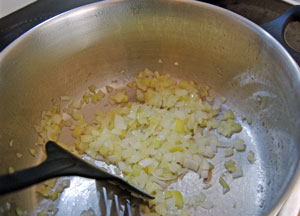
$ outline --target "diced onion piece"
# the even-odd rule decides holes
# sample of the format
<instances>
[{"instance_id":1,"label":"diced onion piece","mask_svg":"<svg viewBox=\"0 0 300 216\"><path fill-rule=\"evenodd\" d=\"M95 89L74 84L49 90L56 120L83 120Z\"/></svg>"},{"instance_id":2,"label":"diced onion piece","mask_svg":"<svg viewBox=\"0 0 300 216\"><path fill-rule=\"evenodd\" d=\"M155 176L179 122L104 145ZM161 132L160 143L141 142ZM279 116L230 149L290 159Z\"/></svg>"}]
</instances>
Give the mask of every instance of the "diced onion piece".
<instances>
[{"instance_id":1,"label":"diced onion piece","mask_svg":"<svg viewBox=\"0 0 300 216\"><path fill-rule=\"evenodd\" d=\"M208 97L209 93L208 94L209 87L206 85L201 85L199 88L199 94L201 98L206 99L204 98Z\"/></svg>"},{"instance_id":2,"label":"diced onion piece","mask_svg":"<svg viewBox=\"0 0 300 216\"><path fill-rule=\"evenodd\" d=\"M137 97L137 100L142 101L142 103L145 99L144 94L140 89L137 89L136 93Z\"/></svg>"},{"instance_id":3,"label":"diced onion piece","mask_svg":"<svg viewBox=\"0 0 300 216\"><path fill-rule=\"evenodd\" d=\"M79 113L74 113L72 116L73 119L77 121L81 120L85 119L84 118L83 114Z\"/></svg>"},{"instance_id":4,"label":"diced onion piece","mask_svg":"<svg viewBox=\"0 0 300 216\"><path fill-rule=\"evenodd\" d=\"M229 190L230 192L230 187L229 186L226 182L221 176L219 179L219 182L223 188L223 194L226 194Z\"/></svg>"},{"instance_id":5,"label":"diced onion piece","mask_svg":"<svg viewBox=\"0 0 300 216\"><path fill-rule=\"evenodd\" d=\"M114 121L114 125L116 129L120 130L124 130L128 127L127 126L125 122L124 118L119 115L116 115Z\"/></svg>"},{"instance_id":6,"label":"diced onion piece","mask_svg":"<svg viewBox=\"0 0 300 216\"><path fill-rule=\"evenodd\" d=\"M54 187L56 183L57 180L55 179L51 179L46 181L45 180L44 185L51 187Z\"/></svg>"},{"instance_id":7,"label":"diced onion piece","mask_svg":"<svg viewBox=\"0 0 300 216\"><path fill-rule=\"evenodd\" d=\"M119 92L113 96L111 96L111 98L114 102L119 103L124 103L128 102L128 97L125 92L126 91L121 91Z\"/></svg>"},{"instance_id":8,"label":"diced onion piece","mask_svg":"<svg viewBox=\"0 0 300 216\"><path fill-rule=\"evenodd\" d=\"M107 93L111 93L113 90L113 88L112 87L107 85L106 88Z\"/></svg>"},{"instance_id":9,"label":"diced onion piece","mask_svg":"<svg viewBox=\"0 0 300 216\"><path fill-rule=\"evenodd\" d=\"M165 197L166 199L171 198L175 198L175 204L178 208L182 208L183 206L183 200L182 196L180 192L176 190L169 190L171 191L166 191L165 193Z\"/></svg>"},{"instance_id":10,"label":"diced onion piece","mask_svg":"<svg viewBox=\"0 0 300 216\"><path fill-rule=\"evenodd\" d=\"M11 148L13 146L14 140L12 140L14 139L10 140L9 145Z\"/></svg>"},{"instance_id":11,"label":"diced onion piece","mask_svg":"<svg viewBox=\"0 0 300 216\"><path fill-rule=\"evenodd\" d=\"M180 133L183 132L184 128L184 124L182 120L178 119L176 119L175 122L175 131Z\"/></svg>"},{"instance_id":12,"label":"diced onion piece","mask_svg":"<svg viewBox=\"0 0 300 216\"><path fill-rule=\"evenodd\" d=\"M248 124L251 125L252 123L252 119L250 118L246 118Z\"/></svg>"},{"instance_id":13,"label":"diced onion piece","mask_svg":"<svg viewBox=\"0 0 300 216\"><path fill-rule=\"evenodd\" d=\"M66 188L70 186L70 180L68 179L64 180L63 180L62 184L64 188Z\"/></svg>"},{"instance_id":14,"label":"diced onion piece","mask_svg":"<svg viewBox=\"0 0 300 216\"><path fill-rule=\"evenodd\" d=\"M96 93L101 100L105 95L101 90L98 90Z\"/></svg>"},{"instance_id":15,"label":"diced onion piece","mask_svg":"<svg viewBox=\"0 0 300 216\"><path fill-rule=\"evenodd\" d=\"M93 93L95 93L96 87L95 85L91 85L89 86L88 87L89 91Z\"/></svg>"},{"instance_id":16,"label":"diced onion piece","mask_svg":"<svg viewBox=\"0 0 300 216\"><path fill-rule=\"evenodd\" d=\"M21 158L22 156L22 154L20 153L16 153L17 158Z\"/></svg>"},{"instance_id":17,"label":"diced onion piece","mask_svg":"<svg viewBox=\"0 0 300 216\"><path fill-rule=\"evenodd\" d=\"M55 190L52 194L51 196L51 200L54 201L58 198L58 191Z\"/></svg>"},{"instance_id":18,"label":"diced onion piece","mask_svg":"<svg viewBox=\"0 0 300 216\"><path fill-rule=\"evenodd\" d=\"M209 158L213 158L215 155L215 153L212 148L203 146L200 146L198 150L199 152L199 154L203 155L205 157Z\"/></svg>"},{"instance_id":19,"label":"diced onion piece","mask_svg":"<svg viewBox=\"0 0 300 216\"><path fill-rule=\"evenodd\" d=\"M93 103L95 104L101 100L105 95L100 89L99 91L98 91L91 96L92 102Z\"/></svg>"},{"instance_id":20,"label":"diced onion piece","mask_svg":"<svg viewBox=\"0 0 300 216\"><path fill-rule=\"evenodd\" d=\"M9 174L13 174L15 171L13 167L8 167L8 172Z\"/></svg>"},{"instance_id":21,"label":"diced onion piece","mask_svg":"<svg viewBox=\"0 0 300 216\"><path fill-rule=\"evenodd\" d=\"M231 109L228 109L220 119L222 121L224 121L230 119L235 120L236 117L235 116Z\"/></svg>"},{"instance_id":22,"label":"diced onion piece","mask_svg":"<svg viewBox=\"0 0 300 216\"><path fill-rule=\"evenodd\" d=\"M232 173L236 171L236 169L235 162L232 160L228 160L230 161L226 161L224 164L225 168L229 171L228 172Z\"/></svg>"},{"instance_id":23,"label":"diced onion piece","mask_svg":"<svg viewBox=\"0 0 300 216\"><path fill-rule=\"evenodd\" d=\"M236 167L235 171L232 173L232 177L235 178L233 179L243 177L243 171L241 166L237 167Z\"/></svg>"},{"instance_id":24,"label":"diced onion piece","mask_svg":"<svg viewBox=\"0 0 300 216\"><path fill-rule=\"evenodd\" d=\"M41 194L44 198L48 198L50 195L51 191L51 187L47 186L43 184L44 185L39 186L37 190L37 192Z\"/></svg>"},{"instance_id":25,"label":"diced onion piece","mask_svg":"<svg viewBox=\"0 0 300 216\"><path fill-rule=\"evenodd\" d=\"M206 126L208 130L210 130L218 128L219 124L217 120L215 119L210 119L210 120L206 122Z\"/></svg>"},{"instance_id":26,"label":"diced onion piece","mask_svg":"<svg viewBox=\"0 0 300 216\"><path fill-rule=\"evenodd\" d=\"M227 149L229 150L225 150L224 157L229 157L233 156L234 152L233 149Z\"/></svg>"},{"instance_id":27,"label":"diced onion piece","mask_svg":"<svg viewBox=\"0 0 300 216\"><path fill-rule=\"evenodd\" d=\"M58 125L62 122L62 118L60 114L54 114L52 117L52 119L53 123Z\"/></svg>"},{"instance_id":28,"label":"diced onion piece","mask_svg":"<svg viewBox=\"0 0 300 216\"><path fill-rule=\"evenodd\" d=\"M81 138L81 142L83 142L88 143L93 141L93 136L89 135L83 135L79 138Z\"/></svg>"},{"instance_id":29,"label":"diced onion piece","mask_svg":"<svg viewBox=\"0 0 300 216\"><path fill-rule=\"evenodd\" d=\"M200 177L204 179L208 178L209 174L209 170L201 170L200 173Z\"/></svg>"},{"instance_id":30,"label":"diced onion piece","mask_svg":"<svg viewBox=\"0 0 300 216\"><path fill-rule=\"evenodd\" d=\"M146 92L145 97L145 102L150 105L158 107L161 107L162 103L162 99L159 93L156 92L150 89L149 88Z\"/></svg>"},{"instance_id":31,"label":"diced onion piece","mask_svg":"<svg viewBox=\"0 0 300 216\"><path fill-rule=\"evenodd\" d=\"M245 151L245 147L244 140L243 140L239 138L235 138L232 142L233 143L233 147L238 151L240 152Z\"/></svg>"},{"instance_id":32,"label":"diced onion piece","mask_svg":"<svg viewBox=\"0 0 300 216\"><path fill-rule=\"evenodd\" d=\"M219 128L217 129L218 133L224 136L229 138L230 137L235 133L239 133L242 129L241 125L237 123L236 123L231 119L227 119L229 120L224 121L221 123Z\"/></svg>"},{"instance_id":33,"label":"diced onion piece","mask_svg":"<svg viewBox=\"0 0 300 216\"><path fill-rule=\"evenodd\" d=\"M72 102L70 105L71 108L79 110L80 108L81 110L82 104L81 100L77 100L77 101Z\"/></svg>"},{"instance_id":34,"label":"diced onion piece","mask_svg":"<svg viewBox=\"0 0 300 216\"><path fill-rule=\"evenodd\" d=\"M198 170L199 164L193 160L188 158L185 158L184 161L183 166L196 172Z\"/></svg>"},{"instance_id":35,"label":"diced onion piece","mask_svg":"<svg viewBox=\"0 0 300 216\"><path fill-rule=\"evenodd\" d=\"M150 145L151 145L156 149L160 148L161 144L161 140L160 142L159 140L155 138L151 140Z\"/></svg>"},{"instance_id":36,"label":"diced onion piece","mask_svg":"<svg viewBox=\"0 0 300 216\"><path fill-rule=\"evenodd\" d=\"M56 188L56 190L58 193L62 193L64 189L69 187L70 185L70 181L71 180L67 179L65 180L64 180L59 184L58 185Z\"/></svg>"},{"instance_id":37,"label":"diced onion piece","mask_svg":"<svg viewBox=\"0 0 300 216\"><path fill-rule=\"evenodd\" d=\"M82 96L82 100L87 104L89 104L90 100L90 99L92 96L92 94L88 92L84 93L84 95Z\"/></svg>"},{"instance_id":38,"label":"diced onion piece","mask_svg":"<svg viewBox=\"0 0 300 216\"><path fill-rule=\"evenodd\" d=\"M69 101L71 98L68 96L61 96L61 100L64 101Z\"/></svg>"},{"instance_id":39,"label":"diced onion piece","mask_svg":"<svg viewBox=\"0 0 300 216\"><path fill-rule=\"evenodd\" d=\"M212 187L212 184L208 184L210 183L206 184L203 186L203 189L206 190Z\"/></svg>"},{"instance_id":40,"label":"diced onion piece","mask_svg":"<svg viewBox=\"0 0 300 216\"><path fill-rule=\"evenodd\" d=\"M201 170L207 170L207 172L210 168L209 164L207 160L208 159L203 159L202 161L201 168L200 166Z\"/></svg>"},{"instance_id":41,"label":"diced onion piece","mask_svg":"<svg viewBox=\"0 0 300 216\"><path fill-rule=\"evenodd\" d=\"M253 151L249 151L247 158L249 162L249 163L253 164L255 161L255 156Z\"/></svg>"},{"instance_id":42,"label":"diced onion piece","mask_svg":"<svg viewBox=\"0 0 300 216\"><path fill-rule=\"evenodd\" d=\"M184 148L176 146L173 147L168 150L173 153L176 152L184 152L185 151Z\"/></svg>"},{"instance_id":43,"label":"diced onion piece","mask_svg":"<svg viewBox=\"0 0 300 216\"><path fill-rule=\"evenodd\" d=\"M132 88L136 87L136 83L133 81L128 83L127 84L126 86L130 88Z\"/></svg>"},{"instance_id":44,"label":"diced onion piece","mask_svg":"<svg viewBox=\"0 0 300 216\"><path fill-rule=\"evenodd\" d=\"M170 171L174 173L178 173L182 168L181 166L174 162L170 163L168 167L169 167Z\"/></svg>"},{"instance_id":45,"label":"diced onion piece","mask_svg":"<svg viewBox=\"0 0 300 216\"><path fill-rule=\"evenodd\" d=\"M147 158L145 159L140 161L139 164L142 168L144 168L150 165L154 164L155 161L151 158Z\"/></svg>"},{"instance_id":46,"label":"diced onion piece","mask_svg":"<svg viewBox=\"0 0 300 216\"><path fill-rule=\"evenodd\" d=\"M29 153L30 151L31 156L35 157L36 155L36 150L32 148L29 148Z\"/></svg>"}]
</instances>

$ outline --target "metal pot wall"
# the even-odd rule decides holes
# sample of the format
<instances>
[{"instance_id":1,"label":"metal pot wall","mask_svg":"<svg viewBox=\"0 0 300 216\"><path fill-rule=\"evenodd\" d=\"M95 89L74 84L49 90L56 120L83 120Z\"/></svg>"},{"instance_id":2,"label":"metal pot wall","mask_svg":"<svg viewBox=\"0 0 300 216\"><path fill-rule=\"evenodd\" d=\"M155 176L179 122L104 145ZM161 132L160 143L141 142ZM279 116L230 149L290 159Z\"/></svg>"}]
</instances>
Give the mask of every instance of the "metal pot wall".
<instances>
[{"instance_id":1,"label":"metal pot wall","mask_svg":"<svg viewBox=\"0 0 300 216\"><path fill-rule=\"evenodd\" d=\"M43 153L39 148L37 158L26 154L29 148L35 148L36 137L33 126L39 123L42 111L51 108L53 102L57 102L61 95L69 95L76 99L90 85L105 86L113 80L119 80L113 87L120 88L121 84L133 77L135 73L147 67L179 78L191 80L211 86L215 93L229 98L227 104L241 116L245 116L252 119L252 125L243 124L242 137L246 140L248 149L255 152L257 160L254 166L246 165L245 157L238 160L243 164L245 177L235 182L229 194L221 195L218 187L212 188L210 197L215 201L216 208L208 214L219 215L275 215L300 179L300 72L296 63L284 48L269 34L261 28L244 18L226 10L206 4L193 1L171 0L113 0L91 4L65 13L40 24L16 40L0 54L0 141L1 145L0 160L2 174L7 172L7 167L12 166L17 170L38 164L43 158ZM1 197L1 204L10 201L15 206L34 212L40 201L35 192L36 186L22 191ZM71 208L62 200L57 201L56 205L61 207L56 215L80 215L83 200L90 201L85 205L97 205L97 201L90 199L83 193L65 195L76 204ZM24 153L21 160L15 156L16 152ZM120 70L126 70L126 76L120 77ZM237 201L237 208L232 208L232 200ZM96 184L88 180L81 180L91 185ZM12 149L8 143L13 139L14 143ZM160 58L164 64L157 63ZM294 58L300 55L295 53Z\"/></svg>"}]
</instances>

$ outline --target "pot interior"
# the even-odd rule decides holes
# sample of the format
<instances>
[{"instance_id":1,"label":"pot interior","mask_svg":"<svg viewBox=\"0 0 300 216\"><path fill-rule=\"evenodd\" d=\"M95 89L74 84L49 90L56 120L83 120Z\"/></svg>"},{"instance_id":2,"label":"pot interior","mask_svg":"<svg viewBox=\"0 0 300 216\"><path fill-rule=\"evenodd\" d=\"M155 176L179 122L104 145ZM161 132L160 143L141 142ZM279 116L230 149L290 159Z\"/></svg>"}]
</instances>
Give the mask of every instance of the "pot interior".
<instances>
[{"instance_id":1,"label":"pot interior","mask_svg":"<svg viewBox=\"0 0 300 216\"><path fill-rule=\"evenodd\" d=\"M283 49L267 34L248 21L232 13L210 5L190 1L142 0L128 0L96 3L68 12L42 24L21 37L0 54L0 123L0 136L1 150L0 155L1 173L7 173L7 168L12 165L17 171L40 163L44 157L42 150L34 145L37 137L33 126L39 124L42 111L50 109L64 94L78 99L90 84L103 88L108 85L121 89L136 73L147 68L170 74L174 77L206 84L211 87L213 94L227 97L226 105L235 111L243 127L241 136L246 142L247 148L246 152L236 157L237 162L243 165L244 177L231 181L231 191L223 196L217 174L212 180L214 186L205 194L212 200L216 207L209 211L198 208L196 215L260 215L272 212L294 177L299 172L300 138L300 90L299 71ZM87 208L99 209L99 195L95 181L72 176L70 188L66 189L59 199L52 203L59 208L57 215L78 215ZM7 201L12 204L11 210L4 213L8 215L17 206L31 213L41 205L49 204L44 201L40 205L40 197L35 193L36 187L34 186L25 190L1 197L1 205L4 209ZM251 150L255 152L256 161L254 165L249 165L246 153ZM221 173L223 169L222 158L215 158L216 173ZM195 186L198 180L191 177L190 182L195 191L203 191ZM28 152L28 148L35 148L39 154L33 158ZM242 120L242 116L252 119L252 125ZM73 139L62 138L72 146ZM17 151L24 155L20 160L16 156ZM14 140L13 147L9 147L10 140ZM104 103L95 108L99 109L104 108ZM120 75L121 70L125 70L125 76Z\"/></svg>"}]
</instances>

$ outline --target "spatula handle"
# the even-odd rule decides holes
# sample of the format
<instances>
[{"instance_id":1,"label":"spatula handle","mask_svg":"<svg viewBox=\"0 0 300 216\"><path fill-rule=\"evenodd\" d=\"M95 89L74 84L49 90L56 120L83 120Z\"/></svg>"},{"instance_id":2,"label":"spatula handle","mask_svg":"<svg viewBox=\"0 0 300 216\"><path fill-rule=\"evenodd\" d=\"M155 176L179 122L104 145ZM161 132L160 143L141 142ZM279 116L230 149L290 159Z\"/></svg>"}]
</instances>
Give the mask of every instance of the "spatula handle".
<instances>
[{"instance_id":1,"label":"spatula handle","mask_svg":"<svg viewBox=\"0 0 300 216\"><path fill-rule=\"evenodd\" d=\"M39 165L35 167L16 172L14 174L8 175L0 176L0 195L15 191L52 178L62 176L78 176L96 179L97 180L108 180L112 181L116 183L120 186L128 190L145 198L153 199L154 197L129 184L124 180L90 164L84 161L63 148L54 142L50 141L46 143L46 147L47 159Z\"/></svg>"},{"instance_id":2,"label":"spatula handle","mask_svg":"<svg viewBox=\"0 0 300 216\"><path fill-rule=\"evenodd\" d=\"M46 143L46 147L47 159L38 166L19 171L9 175L0 176L0 195L18 190L41 182L55 177L64 176L70 176L75 175L106 180L110 180L113 179L111 175L101 172L102 171L95 172L95 168L83 162L75 156L55 143L50 141Z\"/></svg>"},{"instance_id":3,"label":"spatula handle","mask_svg":"<svg viewBox=\"0 0 300 216\"><path fill-rule=\"evenodd\" d=\"M74 165L72 165L69 160L66 160L52 161L46 160L38 166L19 171L9 175L0 176L0 194L2 195L11 192L42 182L42 181L50 179L57 176L62 171Z\"/></svg>"}]
</instances>

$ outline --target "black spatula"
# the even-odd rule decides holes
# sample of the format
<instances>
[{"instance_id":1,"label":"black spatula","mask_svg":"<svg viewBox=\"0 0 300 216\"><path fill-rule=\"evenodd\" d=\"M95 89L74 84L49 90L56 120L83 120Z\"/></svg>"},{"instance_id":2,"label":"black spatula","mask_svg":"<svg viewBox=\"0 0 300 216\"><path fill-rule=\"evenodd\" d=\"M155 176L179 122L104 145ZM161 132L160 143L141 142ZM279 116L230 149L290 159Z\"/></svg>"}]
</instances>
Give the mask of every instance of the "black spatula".
<instances>
[{"instance_id":1,"label":"black spatula","mask_svg":"<svg viewBox=\"0 0 300 216\"><path fill-rule=\"evenodd\" d=\"M154 197L144 192L132 185L128 183L119 177L109 173L104 170L93 165L85 161L73 154L63 148L54 142L50 141L46 143L46 152L47 156L46 160L37 166L13 173L14 174L0 176L0 195L15 191L32 185L55 177L66 176L78 176L96 179L97 180L102 180L109 181L143 198L153 199Z\"/></svg>"}]
</instances>

